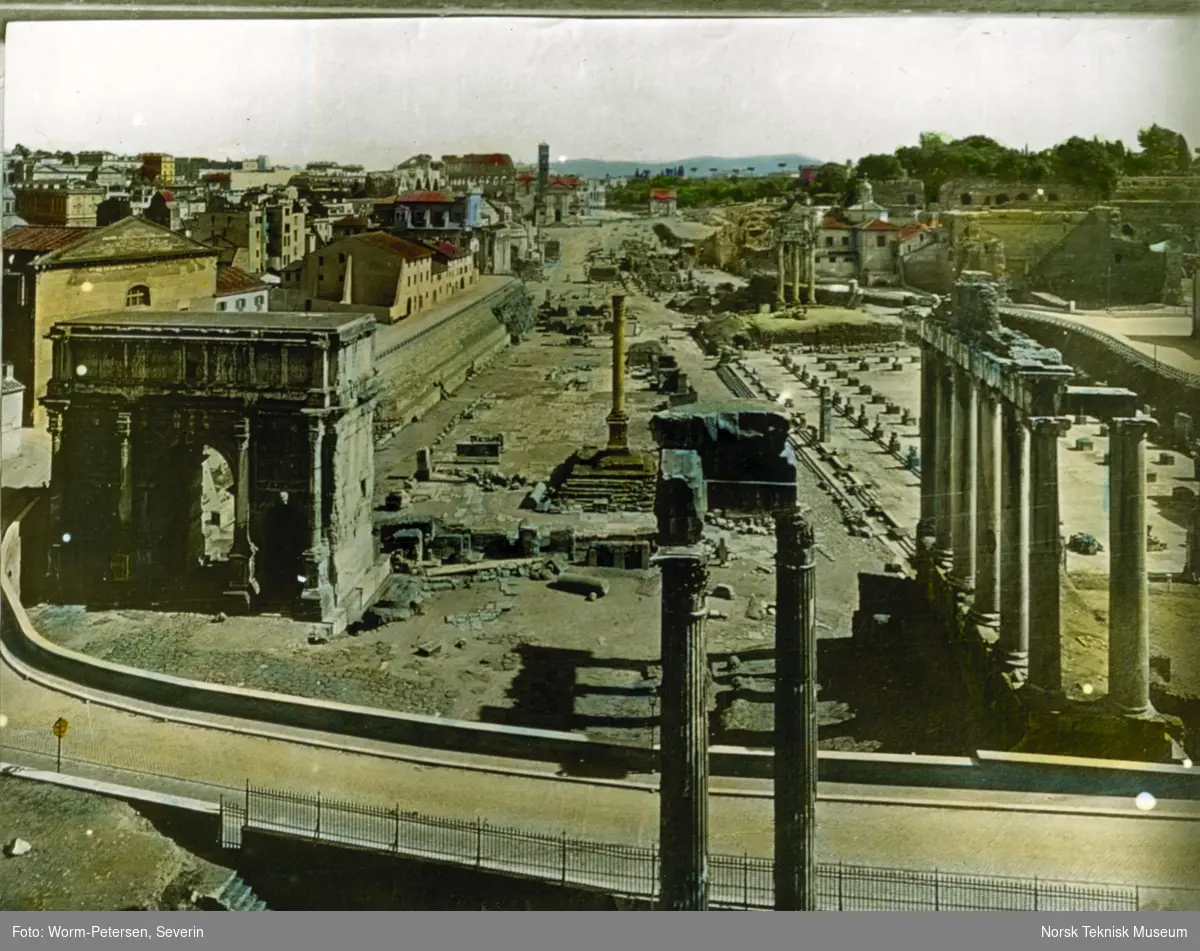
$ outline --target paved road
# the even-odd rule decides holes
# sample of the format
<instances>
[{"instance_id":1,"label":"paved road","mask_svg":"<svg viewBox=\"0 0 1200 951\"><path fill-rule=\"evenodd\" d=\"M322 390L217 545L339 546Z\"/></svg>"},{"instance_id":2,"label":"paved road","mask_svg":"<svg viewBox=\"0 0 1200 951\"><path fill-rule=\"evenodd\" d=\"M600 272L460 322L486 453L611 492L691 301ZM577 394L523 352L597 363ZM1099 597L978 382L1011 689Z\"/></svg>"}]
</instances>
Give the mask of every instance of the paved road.
<instances>
[{"instance_id":1,"label":"paved road","mask_svg":"<svg viewBox=\"0 0 1200 951\"><path fill-rule=\"evenodd\" d=\"M64 746L67 770L98 779L206 799L250 783L356 802L391 806L449 818L487 818L489 822L604 842L650 845L657 839L658 799L652 788L562 779L546 764L503 761L523 774L500 773L501 761L409 749L300 730L271 728L274 740L253 735L263 724L135 705L145 716L100 705L117 699L94 694L91 704L19 678L8 665L0 665L1 760L46 768L54 747L49 725L60 715L73 723ZM820 860L964 872L1175 887L1200 886L1196 858L1200 853L1200 811L1195 804L1163 803L1150 815L1140 814L1132 802L1021 794L995 794L825 786L820 810ZM767 857L772 851L771 801L764 783L726 781L715 787L711 810L711 847L714 852ZM1088 810L1114 809L1119 815L1085 815ZM76 758L110 765L104 768L74 762ZM1026 811L1053 805L1055 812ZM169 722L178 715L194 723Z\"/></svg>"}]
</instances>

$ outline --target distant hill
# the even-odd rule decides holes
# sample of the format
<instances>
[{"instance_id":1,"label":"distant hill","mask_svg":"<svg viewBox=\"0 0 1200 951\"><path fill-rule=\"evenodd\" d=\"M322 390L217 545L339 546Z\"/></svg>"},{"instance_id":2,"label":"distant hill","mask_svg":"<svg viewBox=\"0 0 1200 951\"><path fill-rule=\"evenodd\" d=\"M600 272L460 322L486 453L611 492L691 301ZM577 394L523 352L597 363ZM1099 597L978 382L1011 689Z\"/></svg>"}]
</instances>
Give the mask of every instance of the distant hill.
<instances>
[{"instance_id":1,"label":"distant hill","mask_svg":"<svg viewBox=\"0 0 1200 951\"><path fill-rule=\"evenodd\" d=\"M638 170L649 170L653 173L660 173L665 169L683 165L686 177L708 177L713 167L720 173L728 173L737 168L743 174L758 176L784 171L795 172L802 166L822 164L819 160L798 154L778 155L761 155L729 158L705 156L655 162L610 161L593 159L578 159L560 163L551 163L551 174L571 174L586 178L630 177Z\"/></svg>"}]
</instances>

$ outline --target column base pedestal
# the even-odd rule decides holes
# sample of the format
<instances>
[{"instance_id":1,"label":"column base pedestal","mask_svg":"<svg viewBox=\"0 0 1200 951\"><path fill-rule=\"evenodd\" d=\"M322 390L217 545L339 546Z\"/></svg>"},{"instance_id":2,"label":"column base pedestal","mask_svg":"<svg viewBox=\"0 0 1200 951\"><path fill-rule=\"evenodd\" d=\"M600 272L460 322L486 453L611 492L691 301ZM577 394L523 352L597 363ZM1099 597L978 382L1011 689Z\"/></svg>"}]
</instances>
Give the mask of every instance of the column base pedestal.
<instances>
[{"instance_id":1,"label":"column base pedestal","mask_svg":"<svg viewBox=\"0 0 1200 951\"><path fill-rule=\"evenodd\" d=\"M1005 671L1014 681L1022 684L1026 682L1028 675L1029 658L1027 652L1000 651L1001 662Z\"/></svg>"},{"instance_id":2,"label":"column base pedestal","mask_svg":"<svg viewBox=\"0 0 1200 951\"><path fill-rule=\"evenodd\" d=\"M1000 621L1000 616L998 612L977 609L973 606L970 610L968 616L969 620L977 626L987 628L993 630L998 630Z\"/></svg>"},{"instance_id":3,"label":"column base pedestal","mask_svg":"<svg viewBox=\"0 0 1200 951\"><path fill-rule=\"evenodd\" d=\"M1129 720L1153 721L1161 719L1159 713L1148 700L1145 705L1133 707L1128 706L1109 699L1105 704L1113 714Z\"/></svg>"}]
</instances>

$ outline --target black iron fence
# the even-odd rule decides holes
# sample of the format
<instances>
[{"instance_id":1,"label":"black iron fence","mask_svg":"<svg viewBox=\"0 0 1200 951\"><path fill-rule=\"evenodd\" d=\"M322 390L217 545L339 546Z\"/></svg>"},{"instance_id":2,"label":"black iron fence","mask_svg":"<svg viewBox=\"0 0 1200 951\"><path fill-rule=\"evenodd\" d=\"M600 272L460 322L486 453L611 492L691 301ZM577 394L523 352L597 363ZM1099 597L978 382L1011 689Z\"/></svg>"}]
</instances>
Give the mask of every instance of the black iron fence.
<instances>
[{"instance_id":1,"label":"black iron fence","mask_svg":"<svg viewBox=\"0 0 1200 951\"><path fill-rule=\"evenodd\" d=\"M362 805L312 795L247 787L243 796L221 798L221 845L227 848L239 848L244 828L339 846L384 852L411 859L472 868L653 902L658 894L658 849L600 843L495 825L485 822L431 817L393 807ZM967 911L990 910L1079 911L1138 910L1140 902L1137 886L1076 883L823 863L818 868L818 897L821 910L884 910ZM709 856L709 895L713 907L768 908L773 907L773 862L766 858L713 854Z\"/></svg>"}]
</instances>

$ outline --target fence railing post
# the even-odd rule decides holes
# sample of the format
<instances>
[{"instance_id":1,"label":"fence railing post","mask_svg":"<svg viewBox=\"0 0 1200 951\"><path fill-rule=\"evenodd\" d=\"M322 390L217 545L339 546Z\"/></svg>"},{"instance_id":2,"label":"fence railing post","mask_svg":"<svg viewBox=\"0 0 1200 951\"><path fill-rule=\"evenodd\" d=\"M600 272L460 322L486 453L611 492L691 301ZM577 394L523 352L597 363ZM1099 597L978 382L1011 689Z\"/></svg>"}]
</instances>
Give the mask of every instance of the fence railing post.
<instances>
[{"instance_id":1,"label":"fence railing post","mask_svg":"<svg viewBox=\"0 0 1200 951\"><path fill-rule=\"evenodd\" d=\"M649 890L649 896L652 904L656 898L658 882L658 862L657 847L651 848L651 872Z\"/></svg>"},{"instance_id":2,"label":"fence railing post","mask_svg":"<svg viewBox=\"0 0 1200 951\"><path fill-rule=\"evenodd\" d=\"M399 852L400 847L400 827L401 823L399 803L398 802L395 808L394 823L394 828L393 851Z\"/></svg>"},{"instance_id":3,"label":"fence railing post","mask_svg":"<svg viewBox=\"0 0 1200 951\"><path fill-rule=\"evenodd\" d=\"M940 911L940 871L935 868L934 875L934 897L935 911Z\"/></svg>"},{"instance_id":4,"label":"fence railing post","mask_svg":"<svg viewBox=\"0 0 1200 951\"><path fill-rule=\"evenodd\" d=\"M316 795L316 826L314 836L316 838L320 838L321 834L321 795L319 790Z\"/></svg>"},{"instance_id":5,"label":"fence railing post","mask_svg":"<svg viewBox=\"0 0 1200 951\"><path fill-rule=\"evenodd\" d=\"M481 867L482 861L482 854L483 824L481 818L476 818L476 856L475 863L477 868Z\"/></svg>"},{"instance_id":6,"label":"fence railing post","mask_svg":"<svg viewBox=\"0 0 1200 951\"><path fill-rule=\"evenodd\" d=\"M1039 880L1036 875L1033 880L1033 896L1034 904L1033 911L1040 911L1039 892Z\"/></svg>"},{"instance_id":7,"label":"fence railing post","mask_svg":"<svg viewBox=\"0 0 1200 951\"><path fill-rule=\"evenodd\" d=\"M743 907L748 910L750 906L749 899L749 861L748 852L744 852L742 865L743 877Z\"/></svg>"},{"instance_id":8,"label":"fence railing post","mask_svg":"<svg viewBox=\"0 0 1200 951\"><path fill-rule=\"evenodd\" d=\"M844 863L839 861L837 872L837 911L844 911L843 898L843 873Z\"/></svg>"},{"instance_id":9,"label":"fence railing post","mask_svg":"<svg viewBox=\"0 0 1200 951\"><path fill-rule=\"evenodd\" d=\"M250 822L250 782L247 777L245 788L245 804L243 820L248 826Z\"/></svg>"},{"instance_id":10,"label":"fence railing post","mask_svg":"<svg viewBox=\"0 0 1200 951\"><path fill-rule=\"evenodd\" d=\"M565 885L567 881L568 865L567 836L565 828L561 834L561 882Z\"/></svg>"}]
</instances>

